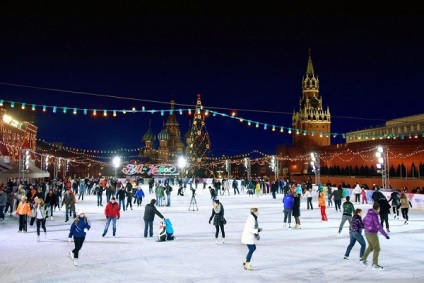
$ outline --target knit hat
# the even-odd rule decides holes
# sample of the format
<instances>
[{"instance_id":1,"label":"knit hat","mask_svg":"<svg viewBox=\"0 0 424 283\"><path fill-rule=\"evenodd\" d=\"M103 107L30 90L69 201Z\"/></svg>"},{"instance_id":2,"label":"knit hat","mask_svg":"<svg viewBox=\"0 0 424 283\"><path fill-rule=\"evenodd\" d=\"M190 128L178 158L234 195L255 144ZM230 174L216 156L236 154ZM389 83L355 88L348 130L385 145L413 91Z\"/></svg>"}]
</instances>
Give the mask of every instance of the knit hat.
<instances>
[{"instance_id":1,"label":"knit hat","mask_svg":"<svg viewBox=\"0 0 424 283\"><path fill-rule=\"evenodd\" d=\"M84 211L81 209L80 208L77 212L77 215L84 214Z\"/></svg>"}]
</instances>

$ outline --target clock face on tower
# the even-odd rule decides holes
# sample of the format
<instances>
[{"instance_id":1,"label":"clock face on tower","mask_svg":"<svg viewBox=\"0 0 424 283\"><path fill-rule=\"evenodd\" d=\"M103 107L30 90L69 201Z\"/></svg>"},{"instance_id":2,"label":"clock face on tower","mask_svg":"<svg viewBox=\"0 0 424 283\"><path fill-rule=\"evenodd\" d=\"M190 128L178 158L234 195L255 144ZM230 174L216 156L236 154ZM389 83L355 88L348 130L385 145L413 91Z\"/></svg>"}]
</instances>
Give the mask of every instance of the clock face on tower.
<instances>
[{"instance_id":1,"label":"clock face on tower","mask_svg":"<svg viewBox=\"0 0 424 283\"><path fill-rule=\"evenodd\" d=\"M310 105L314 108L318 108L319 104L319 103L318 99L314 98L312 98L310 102Z\"/></svg>"}]
</instances>

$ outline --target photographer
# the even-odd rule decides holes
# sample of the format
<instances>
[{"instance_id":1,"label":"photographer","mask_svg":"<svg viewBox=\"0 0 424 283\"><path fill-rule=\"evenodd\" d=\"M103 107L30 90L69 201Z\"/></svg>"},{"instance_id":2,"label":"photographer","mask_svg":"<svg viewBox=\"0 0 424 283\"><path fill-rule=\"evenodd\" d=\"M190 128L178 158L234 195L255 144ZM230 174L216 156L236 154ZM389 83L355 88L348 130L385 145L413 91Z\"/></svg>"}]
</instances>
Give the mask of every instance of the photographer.
<instances>
[{"instance_id":1,"label":"photographer","mask_svg":"<svg viewBox=\"0 0 424 283\"><path fill-rule=\"evenodd\" d=\"M215 201L217 197L215 189L214 189L210 186L208 187L209 189L212 201L213 202Z\"/></svg>"}]
</instances>

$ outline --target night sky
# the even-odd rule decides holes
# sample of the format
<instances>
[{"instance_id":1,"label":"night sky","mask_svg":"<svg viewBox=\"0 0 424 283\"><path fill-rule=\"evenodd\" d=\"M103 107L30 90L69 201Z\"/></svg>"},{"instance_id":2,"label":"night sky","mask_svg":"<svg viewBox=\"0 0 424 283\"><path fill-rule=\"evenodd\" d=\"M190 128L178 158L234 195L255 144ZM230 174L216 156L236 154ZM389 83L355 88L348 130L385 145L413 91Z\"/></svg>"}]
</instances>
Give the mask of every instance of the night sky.
<instances>
[{"instance_id":1,"label":"night sky","mask_svg":"<svg viewBox=\"0 0 424 283\"><path fill-rule=\"evenodd\" d=\"M227 117L210 117L206 121L214 156L243 154L255 150L274 155L278 144L290 144L293 138L287 133L271 132L271 125L290 127L293 110L299 111L302 78L306 72L309 47L311 51L315 72L320 81L320 94L325 108L329 105L332 118L332 133L341 133L382 125L387 120L422 113L424 82L423 84L424 9L402 3L402 7L377 4L339 4L332 6L317 4L281 4L294 1L161 1L158 5L148 4L129 5L126 1L47 2L34 1L30 3L2 5L0 12L0 99L33 104L69 107L67 114L40 111L40 106L36 112L38 137L49 142L64 142L65 146L83 149L107 150L143 147L141 139L150 126L157 135L169 115L142 113L121 115L107 118L84 116L82 112L77 115L72 114L73 107L103 110L140 109L143 105L148 109L168 109L171 98L182 108L194 107L198 93L202 94L202 104L206 108L228 114L234 110L242 118L269 124L267 131ZM182 136L188 130L190 117L177 114ZM19 108L15 106L16 116L24 115ZM52 92L46 89L66 90ZM341 139L332 142L344 143Z\"/></svg>"}]
</instances>

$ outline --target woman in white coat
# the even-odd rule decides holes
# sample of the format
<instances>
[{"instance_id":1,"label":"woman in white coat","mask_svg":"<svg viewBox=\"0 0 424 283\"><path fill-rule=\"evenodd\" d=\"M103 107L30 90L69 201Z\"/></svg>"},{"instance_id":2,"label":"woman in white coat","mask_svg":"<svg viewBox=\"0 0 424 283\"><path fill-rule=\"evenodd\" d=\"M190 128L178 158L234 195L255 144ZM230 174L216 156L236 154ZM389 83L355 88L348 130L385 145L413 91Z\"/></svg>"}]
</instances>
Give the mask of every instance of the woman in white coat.
<instances>
[{"instance_id":1,"label":"woman in white coat","mask_svg":"<svg viewBox=\"0 0 424 283\"><path fill-rule=\"evenodd\" d=\"M259 234L262 230L262 228L258 228L258 223L257 218L259 213L257 208L251 208L250 210L250 214L247 219L244 228L242 236L241 242L247 245L248 249L248 251L245 262L243 263L245 270L252 270L252 268L250 264L250 261L254 251L256 250L255 240L259 240L260 238Z\"/></svg>"}]
</instances>

